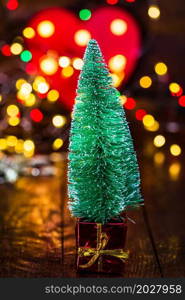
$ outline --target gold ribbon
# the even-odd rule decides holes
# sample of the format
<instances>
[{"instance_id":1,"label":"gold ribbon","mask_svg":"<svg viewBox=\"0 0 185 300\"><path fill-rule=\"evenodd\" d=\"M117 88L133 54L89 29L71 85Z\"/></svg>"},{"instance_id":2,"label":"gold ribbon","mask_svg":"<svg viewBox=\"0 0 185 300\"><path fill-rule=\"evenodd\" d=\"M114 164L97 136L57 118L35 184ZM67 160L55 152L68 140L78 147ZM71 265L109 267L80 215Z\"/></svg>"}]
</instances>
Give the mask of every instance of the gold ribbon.
<instances>
[{"instance_id":1,"label":"gold ribbon","mask_svg":"<svg viewBox=\"0 0 185 300\"><path fill-rule=\"evenodd\" d=\"M102 232L102 224L97 223L97 248L92 248L82 247L78 248L78 255L81 257L85 257L92 256L92 258L87 263L83 265L79 265L80 268L87 268L91 267L98 259L98 265L102 264L99 261L102 255L106 255L113 256L119 258L123 263L128 258L129 254L129 252L127 251L123 251L123 249L109 249L105 250L105 248L109 240L109 239L106 233L104 232Z\"/></svg>"}]
</instances>

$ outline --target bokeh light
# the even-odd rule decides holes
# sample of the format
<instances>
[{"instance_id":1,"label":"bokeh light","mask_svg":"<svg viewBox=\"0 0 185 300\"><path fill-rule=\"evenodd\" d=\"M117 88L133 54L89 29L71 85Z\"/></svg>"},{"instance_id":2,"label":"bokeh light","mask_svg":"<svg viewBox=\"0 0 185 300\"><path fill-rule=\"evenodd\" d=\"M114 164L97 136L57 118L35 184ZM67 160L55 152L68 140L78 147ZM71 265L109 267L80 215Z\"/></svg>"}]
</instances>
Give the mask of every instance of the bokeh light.
<instances>
[{"instance_id":1,"label":"bokeh light","mask_svg":"<svg viewBox=\"0 0 185 300\"><path fill-rule=\"evenodd\" d=\"M154 68L157 75L165 75L167 73L168 69L165 63L161 62L160 62L156 64Z\"/></svg>"},{"instance_id":2,"label":"bokeh light","mask_svg":"<svg viewBox=\"0 0 185 300\"><path fill-rule=\"evenodd\" d=\"M12 147L14 147L17 143L17 137L12 135L8 136L7 136L6 140L7 146Z\"/></svg>"},{"instance_id":3,"label":"bokeh light","mask_svg":"<svg viewBox=\"0 0 185 300\"><path fill-rule=\"evenodd\" d=\"M30 115L31 119L35 122L39 122L38 123L42 121L43 117L43 116L42 112L38 109L32 109L30 113Z\"/></svg>"},{"instance_id":4,"label":"bokeh light","mask_svg":"<svg viewBox=\"0 0 185 300\"><path fill-rule=\"evenodd\" d=\"M170 151L173 156L179 156L181 153L181 149L179 145L175 144L174 144L170 146Z\"/></svg>"},{"instance_id":5,"label":"bokeh light","mask_svg":"<svg viewBox=\"0 0 185 300\"><path fill-rule=\"evenodd\" d=\"M165 143L166 141L164 136L162 135L157 135L154 139L154 141L153 142L156 147L162 147Z\"/></svg>"},{"instance_id":6,"label":"bokeh light","mask_svg":"<svg viewBox=\"0 0 185 300\"><path fill-rule=\"evenodd\" d=\"M169 88L170 92L175 94L179 92L180 90L180 85L178 83L174 82L173 82L169 84Z\"/></svg>"},{"instance_id":7,"label":"bokeh light","mask_svg":"<svg viewBox=\"0 0 185 300\"><path fill-rule=\"evenodd\" d=\"M147 113L146 110L142 109L138 109L135 114L136 115L136 119L142 121L144 117Z\"/></svg>"},{"instance_id":8,"label":"bokeh light","mask_svg":"<svg viewBox=\"0 0 185 300\"><path fill-rule=\"evenodd\" d=\"M0 138L0 150L3 151L1 150L6 150L7 146L7 142L5 138Z\"/></svg>"},{"instance_id":9,"label":"bokeh light","mask_svg":"<svg viewBox=\"0 0 185 300\"><path fill-rule=\"evenodd\" d=\"M117 54L119 55L114 56L111 58L110 59L108 63L108 65L111 71L116 72L120 72L124 69L126 65L126 61L127 61L125 56L123 55Z\"/></svg>"},{"instance_id":10,"label":"bokeh light","mask_svg":"<svg viewBox=\"0 0 185 300\"><path fill-rule=\"evenodd\" d=\"M183 107L185 107L185 95L184 95L180 97L178 101L179 105Z\"/></svg>"},{"instance_id":11,"label":"bokeh light","mask_svg":"<svg viewBox=\"0 0 185 300\"><path fill-rule=\"evenodd\" d=\"M75 58L73 61L73 67L77 70L82 70L83 64L83 60L80 58Z\"/></svg>"},{"instance_id":12,"label":"bokeh light","mask_svg":"<svg viewBox=\"0 0 185 300\"><path fill-rule=\"evenodd\" d=\"M43 72L48 75L52 75L56 73L58 69L58 64L55 58L51 57L46 57L42 58L40 63L40 67Z\"/></svg>"},{"instance_id":13,"label":"bokeh light","mask_svg":"<svg viewBox=\"0 0 185 300\"><path fill-rule=\"evenodd\" d=\"M74 74L74 70L73 67L69 66L65 68L63 68L61 72L62 76L67 78L72 76Z\"/></svg>"},{"instance_id":14,"label":"bokeh light","mask_svg":"<svg viewBox=\"0 0 185 300\"><path fill-rule=\"evenodd\" d=\"M79 30L75 33L74 38L75 41L77 45L82 46L86 46L88 42L91 38L91 35L89 31L84 29L80 29L82 30Z\"/></svg>"},{"instance_id":15,"label":"bokeh light","mask_svg":"<svg viewBox=\"0 0 185 300\"><path fill-rule=\"evenodd\" d=\"M23 36L28 39L31 39L35 37L35 30L31 27L26 27L23 31Z\"/></svg>"},{"instance_id":16,"label":"bokeh light","mask_svg":"<svg viewBox=\"0 0 185 300\"><path fill-rule=\"evenodd\" d=\"M69 57L65 56L63 56L59 58L59 66L63 68L68 67L70 65L70 61L71 61Z\"/></svg>"},{"instance_id":17,"label":"bokeh light","mask_svg":"<svg viewBox=\"0 0 185 300\"><path fill-rule=\"evenodd\" d=\"M15 55L19 55L23 50L23 46L19 43L13 43L10 47L10 49L11 53Z\"/></svg>"},{"instance_id":18,"label":"bokeh light","mask_svg":"<svg viewBox=\"0 0 185 300\"><path fill-rule=\"evenodd\" d=\"M65 117L61 115L57 115L53 117L52 122L55 127L60 128L66 124L66 117Z\"/></svg>"},{"instance_id":19,"label":"bokeh light","mask_svg":"<svg viewBox=\"0 0 185 300\"><path fill-rule=\"evenodd\" d=\"M108 4L113 5L117 4L119 0L106 0Z\"/></svg>"},{"instance_id":20,"label":"bokeh light","mask_svg":"<svg viewBox=\"0 0 185 300\"><path fill-rule=\"evenodd\" d=\"M158 6L152 5L151 5L148 10L148 14L150 18L154 19L158 19L160 16L160 10Z\"/></svg>"},{"instance_id":21,"label":"bokeh light","mask_svg":"<svg viewBox=\"0 0 185 300\"><path fill-rule=\"evenodd\" d=\"M8 124L11 126L16 126L20 123L20 119L17 117L10 117L8 120Z\"/></svg>"},{"instance_id":22,"label":"bokeh light","mask_svg":"<svg viewBox=\"0 0 185 300\"><path fill-rule=\"evenodd\" d=\"M177 180L179 176L181 170L181 166L179 162L175 162L171 164L169 168L169 174L172 180Z\"/></svg>"},{"instance_id":23,"label":"bokeh light","mask_svg":"<svg viewBox=\"0 0 185 300\"><path fill-rule=\"evenodd\" d=\"M25 82L26 84L26 80L22 78L19 78L16 82L16 87L18 90L22 88L21 87Z\"/></svg>"},{"instance_id":24,"label":"bokeh light","mask_svg":"<svg viewBox=\"0 0 185 300\"><path fill-rule=\"evenodd\" d=\"M129 97L128 97L124 105L125 108L129 110L131 110L135 108L136 104L136 102L133 98Z\"/></svg>"},{"instance_id":25,"label":"bokeh light","mask_svg":"<svg viewBox=\"0 0 185 300\"><path fill-rule=\"evenodd\" d=\"M11 104L13 105L9 105L7 108L7 112L8 116L13 117L17 116L19 114L19 110L18 106Z\"/></svg>"},{"instance_id":26,"label":"bokeh light","mask_svg":"<svg viewBox=\"0 0 185 300\"><path fill-rule=\"evenodd\" d=\"M150 77L148 76L143 76L142 78L141 76L139 83L142 88L147 88L151 87L152 83L152 81Z\"/></svg>"},{"instance_id":27,"label":"bokeh light","mask_svg":"<svg viewBox=\"0 0 185 300\"><path fill-rule=\"evenodd\" d=\"M155 120L154 119L154 123L150 126L145 126L145 129L148 131L155 132L159 130L160 126L159 122Z\"/></svg>"},{"instance_id":28,"label":"bokeh light","mask_svg":"<svg viewBox=\"0 0 185 300\"><path fill-rule=\"evenodd\" d=\"M84 21L89 20L91 17L91 11L88 9L82 9L81 11L80 9L79 15L80 19Z\"/></svg>"},{"instance_id":29,"label":"bokeh light","mask_svg":"<svg viewBox=\"0 0 185 300\"><path fill-rule=\"evenodd\" d=\"M22 53L20 55L21 60L24 62L28 62L32 59L32 55L30 51L26 50L22 51Z\"/></svg>"},{"instance_id":30,"label":"bokeh light","mask_svg":"<svg viewBox=\"0 0 185 300\"><path fill-rule=\"evenodd\" d=\"M52 36L53 35L55 31L55 27L53 23L51 21L47 20L40 22L37 27L38 34L42 37L44 38L48 38Z\"/></svg>"},{"instance_id":31,"label":"bokeh light","mask_svg":"<svg viewBox=\"0 0 185 300\"><path fill-rule=\"evenodd\" d=\"M47 95L47 97L48 101L53 102L57 101L58 100L60 95L58 91L53 89L49 91Z\"/></svg>"},{"instance_id":32,"label":"bokeh light","mask_svg":"<svg viewBox=\"0 0 185 300\"><path fill-rule=\"evenodd\" d=\"M62 147L64 142L63 141L61 138L56 138L58 139L55 139L52 146L54 150L58 150L59 149Z\"/></svg>"},{"instance_id":33,"label":"bokeh light","mask_svg":"<svg viewBox=\"0 0 185 300\"><path fill-rule=\"evenodd\" d=\"M38 85L38 92L42 94L44 94L48 92L49 88L49 84L45 82L40 82Z\"/></svg>"},{"instance_id":34,"label":"bokeh light","mask_svg":"<svg viewBox=\"0 0 185 300\"><path fill-rule=\"evenodd\" d=\"M153 126L155 122L155 120L153 116L149 114L146 114L143 118L143 122L144 126L149 127Z\"/></svg>"},{"instance_id":35,"label":"bokeh light","mask_svg":"<svg viewBox=\"0 0 185 300\"><path fill-rule=\"evenodd\" d=\"M155 152L154 159L155 164L160 165L162 165L164 163L165 159L165 155L161 152L157 152L156 154Z\"/></svg>"},{"instance_id":36,"label":"bokeh light","mask_svg":"<svg viewBox=\"0 0 185 300\"><path fill-rule=\"evenodd\" d=\"M127 24L124 20L120 19L116 19L112 21L110 25L110 29L113 34L119 36L125 34L127 30Z\"/></svg>"}]
</instances>

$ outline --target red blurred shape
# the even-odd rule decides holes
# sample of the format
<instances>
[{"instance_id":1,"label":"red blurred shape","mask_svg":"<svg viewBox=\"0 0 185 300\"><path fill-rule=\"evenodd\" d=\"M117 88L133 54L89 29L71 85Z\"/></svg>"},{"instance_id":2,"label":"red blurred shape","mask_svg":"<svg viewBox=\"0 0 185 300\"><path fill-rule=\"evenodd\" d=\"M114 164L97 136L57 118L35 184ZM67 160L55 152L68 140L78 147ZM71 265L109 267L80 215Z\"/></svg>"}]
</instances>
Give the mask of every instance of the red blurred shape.
<instances>
[{"instance_id":1,"label":"red blurred shape","mask_svg":"<svg viewBox=\"0 0 185 300\"><path fill-rule=\"evenodd\" d=\"M175 93L172 92L172 94L171 92L172 96L174 96L178 97L182 95L183 94L183 90L180 86L180 88L179 92Z\"/></svg>"},{"instance_id":2,"label":"red blurred shape","mask_svg":"<svg viewBox=\"0 0 185 300\"><path fill-rule=\"evenodd\" d=\"M37 66L36 68L35 64L31 63L27 63L26 68L25 68L27 73L31 75L33 75L37 73Z\"/></svg>"},{"instance_id":3,"label":"red blurred shape","mask_svg":"<svg viewBox=\"0 0 185 300\"><path fill-rule=\"evenodd\" d=\"M7 44L6 44L2 46L1 51L4 56L11 56L10 46Z\"/></svg>"},{"instance_id":4,"label":"red blurred shape","mask_svg":"<svg viewBox=\"0 0 185 300\"><path fill-rule=\"evenodd\" d=\"M185 107L185 95L184 95L180 97L178 101L179 105L183 107Z\"/></svg>"},{"instance_id":5,"label":"red blurred shape","mask_svg":"<svg viewBox=\"0 0 185 300\"><path fill-rule=\"evenodd\" d=\"M124 0L127 2L131 3L135 2L135 0Z\"/></svg>"},{"instance_id":6,"label":"red blurred shape","mask_svg":"<svg viewBox=\"0 0 185 300\"><path fill-rule=\"evenodd\" d=\"M136 119L142 121L143 117L148 113L143 109L139 109L137 110L135 116L136 114Z\"/></svg>"},{"instance_id":7,"label":"red blurred shape","mask_svg":"<svg viewBox=\"0 0 185 300\"><path fill-rule=\"evenodd\" d=\"M18 6L18 1L16 0L9 0L6 5L6 7L10 10L16 10Z\"/></svg>"},{"instance_id":8,"label":"red blurred shape","mask_svg":"<svg viewBox=\"0 0 185 300\"><path fill-rule=\"evenodd\" d=\"M31 109L30 115L31 119L35 122L41 122L43 118L43 116L42 112L38 109L33 109L32 111Z\"/></svg>"},{"instance_id":9,"label":"red blurred shape","mask_svg":"<svg viewBox=\"0 0 185 300\"><path fill-rule=\"evenodd\" d=\"M107 0L107 3L111 5L117 4L119 0Z\"/></svg>"},{"instance_id":10,"label":"red blurred shape","mask_svg":"<svg viewBox=\"0 0 185 300\"><path fill-rule=\"evenodd\" d=\"M136 105L136 101L132 98L127 98L127 100L124 105L125 108L130 110L134 109Z\"/></svg>"}]
</instances>

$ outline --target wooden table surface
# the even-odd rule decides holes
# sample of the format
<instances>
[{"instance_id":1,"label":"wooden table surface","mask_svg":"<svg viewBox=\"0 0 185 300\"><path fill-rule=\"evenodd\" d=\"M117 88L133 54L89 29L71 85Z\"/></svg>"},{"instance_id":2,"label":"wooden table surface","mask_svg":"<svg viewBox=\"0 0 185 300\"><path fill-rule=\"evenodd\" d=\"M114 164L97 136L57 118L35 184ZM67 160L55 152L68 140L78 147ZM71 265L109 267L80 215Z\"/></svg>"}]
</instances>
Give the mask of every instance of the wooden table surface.
<instances>
[{"instance_id":1,"label":"wooden table surface","mask_svg":"<svg viewBox=\"0 0 185 300\"><path fill-rule=\"evenodd\" d=\"M77 274L75 268L75 239L74 232L75 220L71 217L67 206L66 183L66 163L63 161L60 177L26 177L20 178L16 184L12 186L6 184L0 186L0 277L78 277L82 276L91 277L105 277L106 275L91 274L81 275ZM129 217L134 220L137 224L129 223L129 227L127 241L127 247L130 251L130 257L122 277L185 277L185 211L184 188L184 180L183 176L174 182L170 180L164 167L158 167L146 162L142 168L142 172L143 192L145 200L145 207L133 212L128 213Z\"/></svg>"}]
</instances>

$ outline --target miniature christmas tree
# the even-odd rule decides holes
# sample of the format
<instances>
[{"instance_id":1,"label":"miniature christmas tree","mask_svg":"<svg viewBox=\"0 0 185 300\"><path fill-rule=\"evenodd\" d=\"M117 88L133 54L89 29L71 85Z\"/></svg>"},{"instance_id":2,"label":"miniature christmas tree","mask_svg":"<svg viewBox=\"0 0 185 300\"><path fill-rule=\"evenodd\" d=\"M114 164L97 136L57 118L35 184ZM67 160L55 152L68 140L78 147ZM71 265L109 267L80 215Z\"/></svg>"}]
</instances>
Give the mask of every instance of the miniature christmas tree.
<instances>
[{"instance_id":1,"label":"miniature christmas tree","mask_svg":"<svg viewBox=\"0 0 185 300\"><path fill-rule=\"evenodd\" d=\"M79 78L76 102L73 113L73 119L71 129L69 163L69 188L70 208L73 215L86 221L91 222L95 222L104 224L116 217L129 206L134 207L138 205L142 201L139 188L140 184L139 174L136 156L134 151L133 144L126 118L117 91L112 84L112 80L98 44L95 40L90 40L84 56L84 65Z\"/></svg>"}]
</instances>

